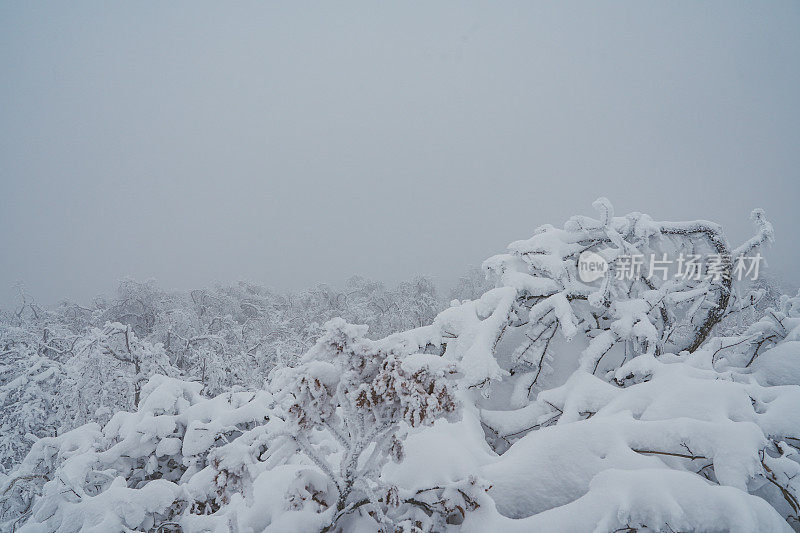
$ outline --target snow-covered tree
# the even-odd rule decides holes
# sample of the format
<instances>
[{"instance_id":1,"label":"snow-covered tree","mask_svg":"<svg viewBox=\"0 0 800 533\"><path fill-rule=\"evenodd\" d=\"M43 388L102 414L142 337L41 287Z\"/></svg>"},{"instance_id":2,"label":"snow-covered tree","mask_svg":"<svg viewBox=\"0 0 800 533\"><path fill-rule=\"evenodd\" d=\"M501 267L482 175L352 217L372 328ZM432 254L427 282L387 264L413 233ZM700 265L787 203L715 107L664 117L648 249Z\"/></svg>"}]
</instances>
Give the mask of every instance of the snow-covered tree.
<instances>
[{"instance_id":1,"label":"snow-covered tree","mask_svg":"<svg viewBox=\"0 0 800 533\"><path fill-rule=\"evenodd\" d=\"M137 337L131 325L123 325L119 323L110 323L101 328L91 328L74 346L75 355L65 363L65 374L62 395L63 408L74 422L83 423L92 420L106 422L113 413L119 410L133 409L138 403L142 385L154 374L177 376L180 371L172 366L166 353L160 344L154 345Z\"/></svg>"},{"instance_id":2,"label":"snow-covered tree","mask_svg":"<svg viewBox=\"0 0 800 533\"><path fill-rule=\"evenodd\" d=\"M28 346L18 346L12 349L7 346L0 364L0 410L3 414L0 420L0 473L7 472L24 457L33 442L40 438L56 435L63 423L64 411L61 407L59 393L62 389L63 372L60 363L38 353Z\"/></svg>"}]
</instances>

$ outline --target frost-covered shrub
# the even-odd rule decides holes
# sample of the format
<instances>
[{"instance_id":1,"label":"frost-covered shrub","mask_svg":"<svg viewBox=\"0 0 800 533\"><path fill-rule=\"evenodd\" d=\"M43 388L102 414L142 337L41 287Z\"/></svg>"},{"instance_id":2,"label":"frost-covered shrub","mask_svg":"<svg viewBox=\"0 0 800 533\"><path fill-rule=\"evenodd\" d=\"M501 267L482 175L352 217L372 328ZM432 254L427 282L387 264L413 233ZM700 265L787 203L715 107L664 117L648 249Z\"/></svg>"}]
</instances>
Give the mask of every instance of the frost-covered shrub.
<instances>
[{"instance_id":1,"label":"frost-covered shrub","mask_svg":"<svg viewBox=\"0 0 800 533\"><path fill-rule=\"evenodd\" d=\"M609 201L600 198L594 205L601 218L573 217L560 230L549 226L540 227L532 238L510 244L509 253L492 257L484 264L503 285L515 289L514 324L525 323L524 336L529 340L519 346L513 356L520 364L514 370L526 372L527 389L535 385L552 358L549 349L557 329L568 341L581 334L587 342L581 357L581 367L594 373L612 369L623 361L644 353L657 355L666 351L696 350L725 315L733 297L733 263L725 258L737 258L748 254L773 238L772 226L758 209L752 213L758 228L757 235L737 248L731 247L718 225L705 221L679 222L660 222L638 212L615 218ZM695 275L671 278L652 276L652 272L630 268L634 257L657 258L696 255L702 253L720 257L718 271L713 273L707 264ZM585 252L595 252L610 263L599 287L584 284L577 273L578 256Z\"/></svg>"},{"instance_id":2,"label":"frost-covered shrub","mask_svg":"<svg viewBox=\"0 0 800 533\"><path fill-rule=\"evenodd\" d=\"M151 530L163 526L198 532L224 524L249 524L245 510L264 489L266 480L289 467L294 474L282 485L282 519L272 515L262 526L274 523L276 531L286 531L281 525L298 521L330 530L363 517L385 530L434 531L448 520L462 520L466 512L476 507L474 492L483 488L474 480L459 481L458 487L430 487L421 493L405 491L381 479L381 469L388 461L403 462L403 434L410 428L426 427L438 419L455 419L458 405L449 379L454 369L437 357L423 354L401 360L364 337L367 328L349 325L340 320L327 324L326 332L299 367L279 373L274 380L277 397L263 391L240 391L206 399L200 395L201 384L155 375L142 389L137 412L117 412L102 430L93 422L58 436L40 439L3 487L3 510L7 519L19 513L28 521L19 531L53 530L78 531L82 528Z\"/></svg>"},{"instance_id":3,"label":"frost-covered shrub","mask_svg":"<svg viewBox=\"0 0 800 533\"><path fill-rule=\"evenodd\" d=\"M196 475L203 476L217 468L212 451L251 429L268 421L269 397L263 392L228 393L208 400L199 395L200 385L162 376L155 376L143 387L138 412L117 412L102 430L93 422L58 436L40 439L3 487L5 515L30 512L29 524L20 530L79 531L83 528L107 531L121 531L125 528L147 531L166 523L181 512L196 512L206 504L187 495L181 485ZM41 497L31 500L37 486L41 486Z\"/></svg>"},{"instance_id":4,"label":"frost-covered shrub","mask_svg":"<svg viewBox=\"0 0 800 533\"><path fill-rule=\"evenodd\" d=\"M593 479L605 470L647 470L652 484L659 487L659 469L672 469L687 478L701 476L716 486L736 488L738 492L730 491L730 506L747 506L750 522L763 515L763 501L742 496L749 492L766 500L787 519L797 520L800 484L796 434L800 431L800 418L795 407L800 401L800 351L779 364L793 365L793 386L773 386L763 372L736 366L725 357L719 357L713 344L688 355L641 355L617 369L611 384L579 368L563 386L541 392L524 411L483 411L483 419L503 438L513 443L499 460L485 468L484 475L494 486L493 493L502 514L518 519L568 504L590 490ZM702 520L693 525L683 514L686 509L679 507L670 513L647 515L639 508L615 522L615 528L672 527L674 531L697 530ZM531 432L526 418L538 414L539 428ZM735 530L735 520L720 530ZM678 474L671 474L681 484Z\"/></svg>"},{"instance_id":5,"label":"frost-covered shrub","mask_svg":"<svg viewBox=\"0 0 800 533\"><path fill-rule=\"evenodd\" d=\"M25 456L31 444L40 438L56 435L63 422L63 412L58 392L61 388L62 369L59 363L32 350L19 348L7 354L0 365L0 409L3 413L0 423L0 473L7 472Z\"/></svg>"},{"instance_id":6,"label":"frost-covered shrub","mask_svg":"<svg viewBox=\"0 0 800 533\"><path fill-rule=\"evenodd\" d=\"M117 323L110 323L102 328L91 328L78 341L74 348L75 355L65 363L65 376L62 394L63 410L68 413L74 422L80 424L92 420L105 423L113 413L119 410L133 409L138 404L141 387L153 374L177 376L181 372L172 365L161 344L154 345L137 337L131 326Z\"/></svg>"},{"instance_id":7,"label":"frost-covered shrub","mask_svg":"<svg viewBox=\"0 0 800 533\"><path fill-rule=\"evenodd\" d=\"M4 323L0 323L0 475L22 460L32 443L38 438L56 435L70 416L63 408L64 374L64 362L71 356L76 337L65 327L53 319L51 314L29 302ZM34 309L27 314L26 309Z\"/></svg>"},{"instance_id":8,"label":"frost-covered shrub","mask_svg":"<svg viewBox=\"0 0 800 533\"><path fill-rule=\"evenodd\" d=\"M476 296L458 298L426 324L369 340L366 328L336 319L323 324L312 319L333 312L360 314L377 304L382 311L362 321L388 323L400 314L380 305L381 289L358 280L352 295L318 287L286 299L245 285L224 290L194 292L186 314L167 321L160 312L150 330L178 370L198 354L221 363L231 350L257 342L229 364L272 370L265 384L208 397L210 389L230 387L223 377L189 382L158 375L142 386L137 412L117 412L102 429L95 423L40 441L1 484L4 527L29 531L129 530L203 532L284 531L599 531L789 531L800 526L800 297L756 295L760 288L738 284L724 263L720 275L680 280L616 277L622 255L677 253L750 254L772 239L772 229L760 211L753 212L758 234L737 248L728 243L719 227L709 222L658 222L638 213L615 217L607 200L596 202L600 218L573 217L561 228L541 226L529 240L512 243L507 253L490 258L484 266L495 286ZM578 256L586 250L602 254L612 267L598 284L582 283L576 273ZM301 347L316 335L314 346L286 355L281 366L258 366L273 333Z\"/></svg>"},{"instance_id":9,"label":"frost-covered shrub","mask_svg":"<svg viewBox=\"0 0 800 533\"><path fill-rule=\"evenodd\" d=\"M287 425L280 446L303 451L326 476L329 490L318 492L323 496L313 499L321 509L335 509L330 527L335 526L344 516L358 508L369 513L384 530L390 531L397 527L420 527L428 520L397 508L410 506L395 487L380 480L382 468L388 460L402 462L404 455L402 439L404 427L414 428L431 425L438 418L453 419L457 406L452 384L445 378L455 372L455 368L436 356L420 354L402 358L364 338L368 328L361 326L352 326L338 319L327 323L325 333L305 358L305 363L292 372L292 383L282 391L288 396ZM311 442L319 432L327 433L337 444L334 459L314 446ZM293 505L302 505L303 498L292 494Z\"/></svg>"},{"instance_id":10,"label":"frost-covered shrub","mask_svg":"<svg viewBox=\"0 0 800 533\"><path fill-rule=\"evenodd\" d=\"M392 288L354 276L342 289L320 286L305 290L283 293L245 282L230 286L216 286L186 293L163 291L152 281L122 280L113 298L97 298L87 306L64 301L52 310L38 305L21 289L19 306L0 312L0 386L5 387L0 394L0 426L5 428L0 438L0 472L22 459L35 438L56 435L91 420L104 424L115 411L135 408L137 390L155 372L199 382L206 397L241 388L262 388L272 368L294 366L320 335L322 323L337 316L369 325L375 338L430 322L441 306L432 283L424 278L416 278ZM123 342L127 336L131 350ZM54 369L43 374L38 369Z\"/></svg>"}]
</instances>

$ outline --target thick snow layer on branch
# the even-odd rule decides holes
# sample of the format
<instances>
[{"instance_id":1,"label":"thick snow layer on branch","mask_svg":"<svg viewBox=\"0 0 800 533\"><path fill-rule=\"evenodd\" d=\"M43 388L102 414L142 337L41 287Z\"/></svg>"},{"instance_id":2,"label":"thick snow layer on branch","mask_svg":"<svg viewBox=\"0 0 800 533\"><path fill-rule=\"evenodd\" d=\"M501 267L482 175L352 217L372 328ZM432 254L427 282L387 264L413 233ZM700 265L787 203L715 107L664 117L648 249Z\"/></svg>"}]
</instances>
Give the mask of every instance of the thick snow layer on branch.
<instances>
[{"instance_id":1,"label":"thick snow layer on branch","mask_svg":"<svg viewBox=\"0 0 800 533\"><path fill-rule=\"evenodd\" d=\"M536 531L568 532L581 531L604 533L620 531L649 529L655 531L689 531L747 533L760 531L791 532L789 525L762 499L730 487L716 486L691 473L658 469L641 468L634 470L608 469L593 478L587 492L579 498L567 504L524 519L514 520L493 512L493 502L486 497L481 508L469 514L462 528L464 532L502 531L510 533Z\"/></svg>"}]
</instances>

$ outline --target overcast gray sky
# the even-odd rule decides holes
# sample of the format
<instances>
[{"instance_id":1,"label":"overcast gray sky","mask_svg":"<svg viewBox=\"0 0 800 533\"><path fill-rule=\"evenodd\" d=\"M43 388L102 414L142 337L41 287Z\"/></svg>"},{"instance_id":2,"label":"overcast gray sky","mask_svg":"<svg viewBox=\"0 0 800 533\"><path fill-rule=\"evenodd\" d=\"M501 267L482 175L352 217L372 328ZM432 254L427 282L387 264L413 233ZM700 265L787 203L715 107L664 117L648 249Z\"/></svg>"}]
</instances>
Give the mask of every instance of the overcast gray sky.
<instances>
[{"instance_id":1,"label":"overcast gray sky","mask_svg":"<svg viewBox=\"0 0 800 533\"><path fill-rule=\"evenodd\" d=\"M283 289L339 281L355 273L390 282L419 273L434 275L443 285L544 222L560 224L573 213L592 214L591 201L604 194L620 213L637 210L665 219L708 218L722 223L733 241L750 235L749 210L762 206L776 227L778 241L768 253L772 267L797 282L800 176L800 2L453 2L343 2L219 3L193 2L3 2L0 7L0 291L5 300L18 280L43 303L66 297L84 299L112 289L120 277L157 278L165 287L183 289L245 278Z\"/></svg>"}]
</instances>

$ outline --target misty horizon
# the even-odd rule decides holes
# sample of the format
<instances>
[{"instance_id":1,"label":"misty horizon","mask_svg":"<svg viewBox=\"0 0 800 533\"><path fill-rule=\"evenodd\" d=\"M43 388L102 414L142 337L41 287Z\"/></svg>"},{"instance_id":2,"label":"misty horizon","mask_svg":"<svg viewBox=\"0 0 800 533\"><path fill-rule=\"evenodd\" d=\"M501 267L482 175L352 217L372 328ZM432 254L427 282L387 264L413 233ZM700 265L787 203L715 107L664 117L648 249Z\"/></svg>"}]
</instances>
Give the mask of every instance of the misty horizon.
<instances>
[{"instance_id":1,"label":"misty horizon","mask_svg":"<svg viewBox=\"0 0 800 533\"><path fill-rule=\"evenodd\" d=\"M800 8L797 3L665 5L554 6L514 3L499 11L484 3L428 5L423 9L356 2L310 10L294 5L250 5L227 9L212 4L68 5L6 4L0 7L0 62L7 77L0 93L0 199L0 302L14 302L17 282L43 304L67 298L82 301L112 290L120 278L156 279L161 286L181 290L244 279L282 290L341 282L355 274L390 284L417 275L429 275L443 288L514 240L527 238L541 224L561 225L572 214L592 214L591 201L607 195L620 215L639 210L658 220L710 219L721 224L734 244L751 236L750 209L762 207L776 228L776 243L764 253L771 268L781 278L791 278L800 259L797 241L800 153L796 89L800 84Z\"/></svg>"}]
</instances>

